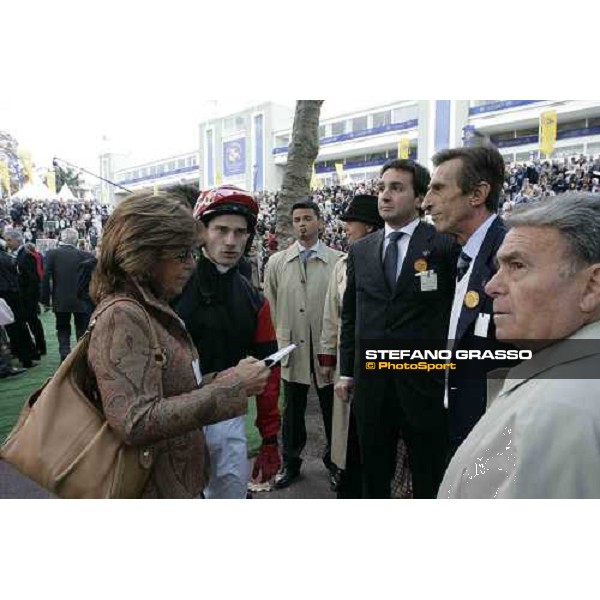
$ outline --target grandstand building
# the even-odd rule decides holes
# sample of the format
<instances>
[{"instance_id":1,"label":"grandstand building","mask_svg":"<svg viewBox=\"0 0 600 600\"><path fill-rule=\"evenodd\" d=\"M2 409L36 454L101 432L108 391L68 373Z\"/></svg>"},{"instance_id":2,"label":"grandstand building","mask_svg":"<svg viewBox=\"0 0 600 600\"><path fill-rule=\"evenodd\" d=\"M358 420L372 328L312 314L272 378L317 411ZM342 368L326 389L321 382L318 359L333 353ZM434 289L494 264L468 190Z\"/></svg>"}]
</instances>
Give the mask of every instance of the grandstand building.
<instances>
[{"instance_id":1,"label":"grandstand building","mask_svg":"<svg viewBox=\"0 0 600 600\"><path fill-rule=\"evenodd\" d=\"M552 158L577 154L600 155L600 101L558 100L398 100L323 119L319 126L320 150L314 167L322 185L344 182L368 180L375 177L386 160L397 157L400 142L410 157L430 166L430 159L439 149L488 141L495 144L508 162L520 162L539 158L539 119L542 112L552 110L557 112L557 138ZM283 178L292 130L294 113L291 107L266 102L236 113L208 120L199 125L199 150L111 171L113 180L131 190L195 181L204 189L220 183L231 183L255 191L279 189Z\"/></svg>"},{"instance_id":2,"label":"grandstand building","mask_svg":"<svg viewBox=\"0 0 600 600\"><path fill-rule=\"evenodd\" d=\"M539 117L542 112L552 110L557 112L557 140L552 158L577 154L600 154L600 101L551 100L435 100L431 101L399 101L357 112L336 116L320 123L320 148L315 167L315 171L324 185L339 182L339 169L335 163L341 163L343 181L363 181L375 177L386 160L397 158L399 142L403 138L408 139L410 157L430 166L430 159L436 151L444 148L472 144L480 140L490 141L497 146L507 162L524 161L539 157ZM291 127L275 133L273 160L282 170L286 163L291 131Z\"/></svg>"},{"instance_id":3,"label":"grandstand building","mask_svg":"<svg viewBox=\"0 0 600 600\"><path fill-rule=\"evenodd\" d=\"M276 165L273 159L274 146L277 139L274 132L287 128L291 129L293 123L294 109L288 106L267 102L227 116L211 119L199 125L201 180L202 187L208 188L221 183L231 183L249 190L257 191L277 189L281 186L283 170Z\"/></svg>"}]
</instances>

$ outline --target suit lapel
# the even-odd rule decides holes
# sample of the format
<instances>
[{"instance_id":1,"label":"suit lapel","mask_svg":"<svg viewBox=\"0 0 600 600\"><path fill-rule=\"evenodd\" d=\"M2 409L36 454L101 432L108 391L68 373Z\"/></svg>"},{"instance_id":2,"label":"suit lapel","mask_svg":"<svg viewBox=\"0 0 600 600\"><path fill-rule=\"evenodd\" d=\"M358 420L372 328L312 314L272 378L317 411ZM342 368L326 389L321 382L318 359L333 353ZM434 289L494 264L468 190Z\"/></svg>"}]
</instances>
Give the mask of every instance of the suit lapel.
<instances>
[{"instance_id":1,"label":"suit lapel","mask_svg":"<svg viewBox=\"0 0 600 600\"><path fill-rule=\"evenodd\" d=\"M459 320L457 327L456 340L461 339L467 330L481 312L481 307L487 297L484 290L485 286L496 271L494 260L496 253L505 232L505 228L503 222L497 217L488 230L479 252L475 259L472 271L468 282L467 291L475 291L479 296L480 300L476 307L471 309L466 307L463 303Z\"/></svg>"},{"instance_id":2,"label":"suit lapel","mask_svg":"<svg viewBox=\"0 0 600 600\"><path fill-rule=\"evenodd\" d=\"M385 289L387 289L387 285L383 269L382 251L385 234L384 229L381 229L365 238L365 244L368 244L368 249L366 253L368 269L371 274L377 279L378 284Z\"/></svg>"}]
</instances>

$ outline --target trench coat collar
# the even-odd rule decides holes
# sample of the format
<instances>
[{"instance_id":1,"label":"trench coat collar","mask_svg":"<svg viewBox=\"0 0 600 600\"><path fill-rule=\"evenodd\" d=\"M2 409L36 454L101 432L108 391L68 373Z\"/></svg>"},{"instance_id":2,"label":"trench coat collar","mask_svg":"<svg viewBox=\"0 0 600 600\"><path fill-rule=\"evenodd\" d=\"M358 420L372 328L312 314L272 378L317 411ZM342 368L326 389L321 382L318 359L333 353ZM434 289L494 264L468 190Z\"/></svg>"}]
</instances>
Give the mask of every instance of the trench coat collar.
<instances>
[{"instance_id":1,"label":"trench coat collar","mask_svg":"<svg viewBox=\"0 0 600 600\"><path fill-rule=\"evenodd\" d=\"M330 260L330 255L329 248L324 244L322 240L319 240L318 251L312 258L317 258L328 264ZM283 262L290 262L296 259L300 260L299 259L298 243L294 242L286 251L285 249L286 254Z\"/></svg>"},{"instance_id":2,"label":"trench coat collar","mask_svg":"<svg viewBox=\"0 0 600 600\"><path fill-rule=\"evenodd\" d=\"M534 354L532 360L525 360L511 369L508 373L499 396L505 396L527 381L557 366L578 360L589 356L600 355L600 320L584 326L567 338L558 341ZM572 340L595 340L596 344L573 344Z\"/></svg>"}]
</instances>

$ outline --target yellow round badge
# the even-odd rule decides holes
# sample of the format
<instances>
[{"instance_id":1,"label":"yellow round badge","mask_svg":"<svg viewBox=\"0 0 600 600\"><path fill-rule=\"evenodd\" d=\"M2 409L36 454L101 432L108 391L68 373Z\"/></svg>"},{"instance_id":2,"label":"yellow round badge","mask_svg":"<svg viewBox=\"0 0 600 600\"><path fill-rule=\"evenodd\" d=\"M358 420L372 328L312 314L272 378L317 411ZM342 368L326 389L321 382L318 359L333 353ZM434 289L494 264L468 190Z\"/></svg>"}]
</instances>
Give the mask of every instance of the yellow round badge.
<instances>
[{"instance_id":1,"label":"yellow round badge","mask_svg":"<svg viewBox=\"0 0 600 600\"><path fill-rule=\"evenodd\" d=\"M470 291L465 294L464 300L464 304L469 308L475 308L479 303L479 294L475 291Z\"/></svg>"},{"instance_id":2,"label":"yellow round badge","mask_svg":"<svg viewBox=\"0 0 600 600\"><path fill-rule=\"evenodd\" d=\"M414 265L414 269L418 272L423 272L427 270L428 266L427 262L424 258L420 258L415 261Z\"/></svg>"}]
</instances>

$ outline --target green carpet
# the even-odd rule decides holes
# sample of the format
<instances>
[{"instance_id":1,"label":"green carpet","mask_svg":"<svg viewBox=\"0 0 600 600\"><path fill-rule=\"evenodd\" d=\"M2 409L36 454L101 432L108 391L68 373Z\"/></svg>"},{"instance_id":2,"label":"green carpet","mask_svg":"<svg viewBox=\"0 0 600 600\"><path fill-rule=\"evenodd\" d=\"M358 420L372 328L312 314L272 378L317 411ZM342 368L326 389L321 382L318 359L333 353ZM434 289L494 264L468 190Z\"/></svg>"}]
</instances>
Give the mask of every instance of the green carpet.
<instances>
[{"instance_id":1,"label":"green carpet","mask_svg":"<svg viewBox=\"0 0 600 600\"><path fill-rule=\"evenodd\" d=\"M12 428L18 417L20 411L25 402L33 392L52 376L59 364L58 342L56 338L54 312L42 312L40 317L44 328L47 344L47 355L42 358L35 367L28 369L26 373L13 377L0 379L0 441L4 440ZM19 361L13 361L13 366L20 366Z\"/></svg>"},{"instance_id":2,"label":"green carpet","mask_svg":"<svg viewBox=\"0 0 600 600\"><path fill-rule=\"evenodd\" d=\"M54 312L42 312L41 319L45 331L47 346L47 355L40 360L37 365L23 374L13 377L0 379L0 443L4 440L14 425L22 407L31 394L53 375L59 364L58 342L56 336ZM246 420L246 427L248 443L248 451L250 456L254 455L260 447L260 435L254 424L256 417L256 403L252 399L249 403L249 410ZM73 338L72 347L76 344L75 339ZM16 361L13 366L20 366Z\"/></svg>"}]
</instances>

